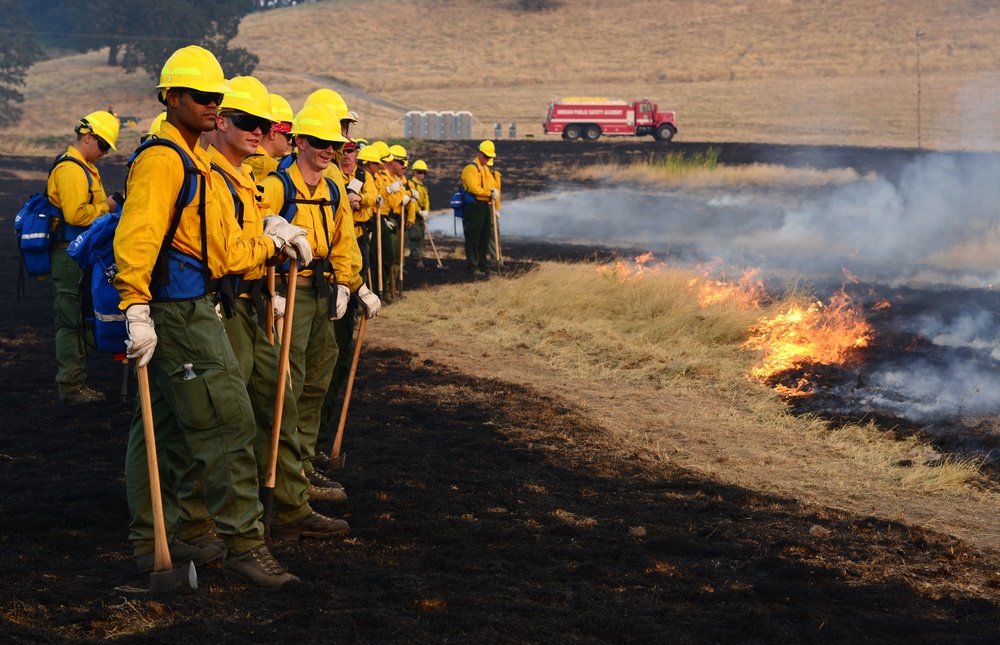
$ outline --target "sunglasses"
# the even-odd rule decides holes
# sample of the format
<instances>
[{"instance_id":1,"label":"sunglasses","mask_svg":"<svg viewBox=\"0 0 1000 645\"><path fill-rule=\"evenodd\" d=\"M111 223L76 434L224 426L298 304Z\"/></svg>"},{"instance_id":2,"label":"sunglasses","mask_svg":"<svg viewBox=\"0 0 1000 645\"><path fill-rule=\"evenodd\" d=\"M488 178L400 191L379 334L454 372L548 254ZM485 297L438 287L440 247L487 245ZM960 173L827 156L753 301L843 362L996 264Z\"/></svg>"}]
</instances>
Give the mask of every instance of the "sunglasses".
<instances>
[{"instance_id":1,"label":"sunglasses","mask_svg":"<svg viewBox=\"0 0 1000 645\"><path fill-rule=\"evenodd\" d=\"M111 145L96 135L95 136L92 132L91 135L96 141L99 149L102 153L107 153L111 150Z\"/></svg>"},{"instance_id":2,"label":"sunglasses","mask_svg":"<svg viewBox=\"0 0 1000 645\"><path fill-rule=\"evenodd\" d=\"M416 174L422 175L426 174L426 171L420 170L418 170L413 172Z\"/></svg>"},{"instance_id":3,"label":"sunglasses","mask_svg":"<svg viewBox=\"0 0 1000 645\"><path fill-rule=\"evenodd\" d=\"M356 146L352 145L345 145L342 149L344 153L349 154L357 151L358 149Z\"/></svg>"},{"instance_id":4,"label":"sunglasses","mask_svg":"<svg viewBox=\"0 0 1000 645\"><path fill-rule=\"evenodd\" d=\"M272 126L272 122L266 119L252 115L243 113L231 113L224 115L239 129L251 133L258 129L260 129L262 135L267 134L270 130Z\"/></svg>"},{"instance_id":5,"label":"sunglasses","mask_svg":"<svg viewBox=\"0 0 1000 645\"><path fill-rule=\"evenodd\" d=\"M207 106L213 103L220 105L224 97L224 93L208 92L203 92L187 88L183 88L179 90L189 95L195 103L203 106Z\"/></svg>"},{"instance_id":6,"label":"sunglasses","mask_svg":"<svg viewBox=\"0 0 1000 645\"><path fill-rule=\"evenodd\" d=\"M337 142L325 140L309 135L302 137L308 142L309 146L318 150L325 150L331 147L335 148L340 144Z\"/></svg>"}]
</instances>

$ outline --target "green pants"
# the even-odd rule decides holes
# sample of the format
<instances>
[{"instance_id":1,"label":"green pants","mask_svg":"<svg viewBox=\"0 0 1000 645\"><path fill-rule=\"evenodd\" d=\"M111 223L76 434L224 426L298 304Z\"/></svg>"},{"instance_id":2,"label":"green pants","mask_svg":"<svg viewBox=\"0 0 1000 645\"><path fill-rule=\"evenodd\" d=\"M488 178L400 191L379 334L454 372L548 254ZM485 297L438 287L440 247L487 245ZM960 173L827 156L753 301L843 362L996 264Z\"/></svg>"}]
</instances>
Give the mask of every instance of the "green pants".
<instances>
[{"instance_id":1,"label":"green pants","mask_svg":"<svg viewBox=\"0 0 1000 645\"><path fill-rule=\"evenodd\" d=\"M204 501L215 523L216 530L231 554L241 554L263 543L262 508L258 498L257 467L252 447L256 426L250 399L231 346L209 296L198 300L151 304L151 315L158 338L155 353L148 366L151 402L163 506L168 535L172 533L181 511L176 486L195 465L202 470ZM153 551L153 519L140 399L137 395L126 456L126 491L132 521L130 539L136 556ZM190 378L184 365L190 363L195 378Z\"/></svg>"},{"instance_id":2,"label":"green pants","mask_svg":"<svg viewBox=\"0 0 1000 645\"><path fill-rule=\"evenodd\" d=\"M468 271L480 270L484 272L489 272L488 256L490 243L493 233L492 210L489 202L478 201L471 203L465 203L463 213L463 228L465 239L465 247Z\"/></svg>"},{"instance_id":3,"label":"green pants","mask_svg":"<svg viewBox=\"0 0 1000 645\"><path fill-rule=\"evenodd\" d=\"M299 285L296 289L289 357L292 386L298 417L299 438L304 470L312 471L312 461L315 457L323 403L329 387L338 353L333 327L329 318L330 296L318 297L316 287Z\"/></svg>"},{"instance_id":4,"label":"green pants","mask_svg":"<svg viewBox=\"0 0 1000 645\"><path fill-rule=\"evenodd\" d=\"M391 289L399 272L400 248L400 230L401 226L399 216L384 216L382 220L381 258L382 264L382 294L391 294Z\"/></svg>"},{"instance_id":5,"label":"green pants","mask_svg":"<svg viewBox=\"0 0 1000 645\"><path fill-rule=\"evenodd\" d=\"M410 259L420 264L424 257L423 251L424 243L424 239L426 236L426 223L422 216L418 215L412 227L407 232L407 239L410 252Z\"/></svg>"},{"instance_id":6,"label":"green pants","mask_svg":"<svg viewBox=\"0 0 1000 645\"><path fill-rule=\"evenodd\" d=\"M238 297L233 317L223 321L250 399L256 421L257 430L253 446L261 486L265 484L270 458L271 440L276 394L279 356L277 349L267 339L266 332L259 326L256 312L251 300ZM302 454L296 429L297 417L294 395L286 377L285 395L282 408L274 486L274 505L277 523L291 522L311 513L306 496L308 481L302 474Z\"/></svg>"},{"instance_id":7,"label":"green pants","mask_svg":"<svg viewBox=\"0 0 1000 645\"><path fill-rule=\"evenodd\" d=\"M339 320L333 321L334 334L338 350L338 356L328 390L323 403L317 445L319 449L328 451L332 447L334 428L332 424L339 424L339 409L336 404L340 391L348 379L353 358L354 350L354 341L355 315L358 310L353 307L349 307L347 313Z\"/></svg>"},{"instance_id":8,"label":"green pants","mask_svg":"<svg viewBox=\"0 0 1000 645\"><path fill-rule=\"evenodd\" d=\"M87 377L85 360L86 352L85 340L93 344L93 339L88 335L81 334L81 316L78 292L79 284L83 276L83 271L78 263L68 255L66 247L57 242L52 247L50 252L52 281L54 289L54 308L56 359L57 364L56 381L61 392L69 392L85 384Z\"/></svg>"}]
</instances>

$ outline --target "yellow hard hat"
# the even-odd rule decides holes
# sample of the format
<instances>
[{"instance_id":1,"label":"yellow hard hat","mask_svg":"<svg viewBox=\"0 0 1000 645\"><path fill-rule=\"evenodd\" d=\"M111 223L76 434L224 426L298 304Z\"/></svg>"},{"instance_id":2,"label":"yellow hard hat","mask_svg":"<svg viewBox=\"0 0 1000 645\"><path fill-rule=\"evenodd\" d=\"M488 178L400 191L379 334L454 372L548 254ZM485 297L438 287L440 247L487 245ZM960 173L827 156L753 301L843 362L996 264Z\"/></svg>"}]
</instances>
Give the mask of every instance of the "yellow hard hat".
<instances>
[{"instance_id":1,"label":"yellow hard hat","mask_svg":"<svg viewBox=\"0 0 1000 645\"><path fill-rule=\"evenodd\" d=\"M165 90L172 88L188 88L198 91L214 93L224 93L231 90L225 83L225 77L221 66L213 53L197 45L191 45L174 51L164 64L160 74L160 79L157 89Z\"/></svg>"},{"instance_id":2,"label":"yellow hard hat","mask_svg":"<svg viewBox=\"0 0 1000 645\"><path fill-rule=\"evenodd\" d=\"M306 105L296 114L292 124L291 132L297 136L313 136L323 140L343 143L348 140L341 134L339 121L331 110L320 104Z\"/></svg>"},{"instance_id":3,"label":"yellow hard hat","mask_svg":"<svg viewBox=\"0 0 1000 645\"><path fill-rule=\"evenodd\" d=\"M120 127L120 122L118 118L106 111L95 111L82 118L75 132L82 134L92 133L110 145L111 149L117 151L116 143Z\"/></svg>"},{"instance_id":4,"label":"yellow hard hat","mask_svg":"<svg viewBox=\"0 0 1000 645\"><path fill-rule=\"evenodd\" d=\"M360 163L375 163L377 164L381 162L381 158L374 145L369 145L361 148L357 158Z\"/></svg>"},{"instance_id":5,"label":"yellow hard hat","mask_svg":"<svg viewBox=\"0 0 1000 645\"><path fill-rule=\"evenodd\" d=\"M291 123L294 118L294 113L288 101L278 94L269 93L270 105L270 110L275 121Z\"/></svg>"},{"instance_id":6,"label":"yellow hard hat","mask_svg":"<svg viewBox=\"0 0 1000 645\"><path fill-rule=\"evenodd\" d=\"M488 157L492 158L496 156L495 147L493 142L489 140L485 140L479 146L478 150Z\"/></svg>"},{"instance_id":7,"label":"yellow hard hat","mask_svg":"<svg viewBox=\"0 0 1000 645\"><path fill-rule=\"evenodd\" d=\"M363 148L369 145L369 143L367 139L359 137L355 137L351 139L360 146L359 147Z\"/></svg>"},{"instance_id":8,"label":"yellow hard hat","mask_svg":"<svg viewBox=\"0 0 1000 645\"><path fill-rule=\"evenodd\" d=\"M166 116L165 110L155 117L152 122L148 131L149 135L155 134L160 131L160 127Z\"/></svg>"},{"instance_id":9,"label":"yellow hard hat","mask_svg":"<svg viewBox=\"0 0 1000 645\"><path fill-rule=\"evenodd\" d=\"M275 122L270 110L270 99L266 87L256 78L249 76L241 76L230 79L226 82L230 89L224 96L222 103L218 106L220 110L235 110Z\"/></svg>"},{"instance_id":10,"label":"yellow hard hat","mask_svg":"<svg viewBox=\"0 0 1000 645\"><path fill-rule=\"evenodd\" d=\"M407 159L407 152L405 148L401 145L396 144L388 148L389 153L393 159L405 162Z\"/></svg>"},{"instance_id":11,"label":"yellow hard hat","mask_svg":"<svg viewBox=\"0 0 1000 645\"><path fill-rule=\"evenodd\" d=\"M390 152L389 147L384 141L376 141L370 145L378 155L380 162L385 162L391 160L392 156Z\"/></svg>"},{"instance_id":12,"label":"yellow hard hat","mask_svg":"<svg viewBox=\"0 0 1000 645\"><path fill-rule=\"evenodd\" d=\"M427 171L428 168L426 162L423 160L417 160L412 166L412 171Z\"/></svg>"}]
</instances>

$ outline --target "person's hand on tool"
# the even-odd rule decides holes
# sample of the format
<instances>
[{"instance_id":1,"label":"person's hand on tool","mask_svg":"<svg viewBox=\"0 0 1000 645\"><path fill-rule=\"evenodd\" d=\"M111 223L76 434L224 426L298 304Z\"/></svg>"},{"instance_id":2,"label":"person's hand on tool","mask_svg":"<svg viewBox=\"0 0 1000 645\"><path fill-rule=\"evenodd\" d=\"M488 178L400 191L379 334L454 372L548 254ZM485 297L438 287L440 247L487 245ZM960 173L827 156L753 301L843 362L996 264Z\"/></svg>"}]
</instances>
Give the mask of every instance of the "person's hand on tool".
<instances>
[{"instance_id":1,"label":"person's hand on tool","mask_svg":"<svg viewBox=\"0 0 1000 645\"><path fill-rule=\"evenodd\" d=\"M346 313L350 296L350 291L347 286L338 284L336 291L335 314L329 320L340 320Z\"/></svg>"},{"instance_id":2,"label":"person's hand on tool","mask_svg":"<svg viewBox=\"0 0 1000 645\"><path fill-rule=\"evenodd\" d=\"M286 307L286 298L278 294L274 294L271 305L272 304L274 315L274 322L277 323L284 315Z\"/></svg>"},{"instance_id":3,"label":"person's hand on tool","mask_svg":"<svg viewBox=\"0 0 1000 645\"><path fill-rule=\"evenodd\" d=\"M150 316L150 308L148 304L133 304L126 309L125 313L128 338L126 342L127 356L138 360L138 366L145 366L153 356L157 340L153 322Z\"/></svg>"},{"instance_id":4,"label":"person's hand on tool","mask_svg":"<svg viewBox=\"0 0 1000 645\"><path fill-rule=\"evenodd\" d=\"M392 194L400 191L402 186L401 181L397 179L397 180L386 186L386 193Z\"/></svg>"},{"instance_id":5,"label":"person's hand on tool","mask_svg":"<svg viewBox=\"0 0 1000 645\"><path fill-rule=\"evenodd\" d=\"M382 195L378 195L376 198L376 203L378 208L380 209L383 205L384 199Z\"/></svg>"},{"instance_id":6,"label":"person's hand on tool","mask_svg":"<svg viewBox=\"0 0 1000 645\"><path fill-rule=\"evenodd\" d=\"M412 199L408 194L404 194L402 198L402 205L405 206L409 204Z\"/></svg>"},{"instance_id":7,"label":"person's hand on tool","mask_svg":"<svg viewBox=\"0 0 1000 645\"><path fill-rule=\"evenodd\" d=\"M288 223L282 216L268 216L263 218L264 235L272 239L278 253L284 254L291 259L296 260L304 266L312 262L312 250L306 238L306 230Z\"/></svg>"},{"instance_id":8,"label":"person's hand on tool","mask_svg":"<svg viewBox=\"0 0 1000 645\"><path fill-rule=\"evenodd\" d=\"M491 191L491 200L495 202L499 200L500 194L498 189L496 188L492 188Z\"/></svg>"},{"instance_id":9,"label":"person's hand on tool","mask_svg":"<svg viewBox=\"0 0 1000 645\"><path fill-rule=\"evenodd\" d=\"M361 306L365 313L366 318L370 320L379 314L382 306L381 300L364 284L358 290L357 295Z\"/></svg>"},{"instance_id":10,"label":"person's hand on tool","mask_svg":"<svg viewBox=\"0 0 1000 645\"><path fill-rule=\"evenodd\" d=\"M423 209L418 212L418 213L422 219L426 222L429 215L429 211L427 209Z\"/></svg>"}]
</instances>

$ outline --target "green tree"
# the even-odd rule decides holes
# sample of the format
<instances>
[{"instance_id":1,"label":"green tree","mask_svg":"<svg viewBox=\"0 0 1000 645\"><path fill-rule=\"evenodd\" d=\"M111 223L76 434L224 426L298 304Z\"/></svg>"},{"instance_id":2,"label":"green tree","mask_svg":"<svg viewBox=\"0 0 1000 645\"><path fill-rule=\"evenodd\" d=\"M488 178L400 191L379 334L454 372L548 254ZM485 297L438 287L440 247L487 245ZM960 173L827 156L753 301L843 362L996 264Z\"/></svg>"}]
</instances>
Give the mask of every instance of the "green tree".
<instances>
[{"instance_id":1,"label":"green tree","mask_svg":"<svg viewBox=\"0 0 1000 645\"><path fill-rule=\"evenodd\" d=\"M247 0L214 0L208 3L201 0L134 0L119 8L121 22L128 26L130 34L123 38L121 65L129 72L142 68L154 78L158 76L164 62L177 48L192 44L200 45L215 53L228 77L251 74L260 58L243 48L230 47L230 42L237 35L240 23L248 8Z\"/></svg>"},{"instance_id":2,"label":"green tree","mask_svg":"<svg viewBox=\"0 0 1000 645\"><path fill-rule=\"evenodd\" d=\"M0 0L0 119L6 125L13 125L20 121L22 110L17 104L23 102L23 95L14 88L24 85L27 71L41 55L41 50L34 42L34 30L30 27L32 22L17 0Z\"/></svg>"}]
</instances>

